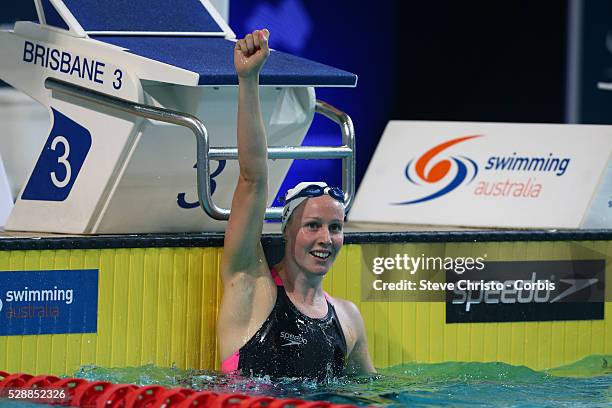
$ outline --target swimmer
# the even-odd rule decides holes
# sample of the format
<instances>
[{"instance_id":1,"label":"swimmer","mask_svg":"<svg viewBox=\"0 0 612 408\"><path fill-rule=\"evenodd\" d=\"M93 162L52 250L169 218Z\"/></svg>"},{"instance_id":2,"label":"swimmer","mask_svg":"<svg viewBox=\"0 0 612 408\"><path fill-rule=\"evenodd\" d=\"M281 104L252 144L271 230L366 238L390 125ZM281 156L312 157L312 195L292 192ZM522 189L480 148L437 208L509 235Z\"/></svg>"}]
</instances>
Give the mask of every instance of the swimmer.
<instances>
[{"instance_id":1,"label":"swimmer","mask_svg":"<svg viewBox=\"0 0 612 408\"><path fill-rule=\"evenodd\" d=\"M269 31L264 29L255 31L237 42L234 51L234 63L239 82L237 143L239 155L240 174L231 205L231 213L226 230L221 269L223 292L218 319L218 336L223 372L239 371L243 375L269 375L275 377L297 377L321 380L348 374L366 374L375 373L369 354L363 320L356 306L348 301L329 296L322 290L322 280L328 272L343 244L344 194L340 189L328 187L325 183L301 183L287 193L282 221L285 250L283 260L269 269L260 240L268 193L267 142L259 100L259 73L270 53L268 46Z\"/></svg>"}]
</instances>

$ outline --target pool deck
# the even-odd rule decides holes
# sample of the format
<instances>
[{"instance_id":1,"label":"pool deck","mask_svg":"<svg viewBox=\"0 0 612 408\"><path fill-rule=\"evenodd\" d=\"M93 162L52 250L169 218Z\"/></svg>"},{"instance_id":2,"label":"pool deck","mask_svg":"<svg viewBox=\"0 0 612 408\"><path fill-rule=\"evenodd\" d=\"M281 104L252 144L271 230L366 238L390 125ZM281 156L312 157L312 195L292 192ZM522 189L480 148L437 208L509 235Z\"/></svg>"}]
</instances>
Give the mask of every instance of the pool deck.
<instances>
[{"instance_id":1,"label":"pool deck","mask_svg":"<svg viewBox=\"0 0 612 408\"><path fill-rule=\"evenodd\" d=\"M612 240L612 230L501 229L494 229L442 226L358 223L348 222L345 226L345 244L432 242L495 242L518 241L597 241ZM0 231L0 250L84 249L123 248L166 247L217 247L223 245L224 232L178 233L104 235L75 235L43 233ZM263 231L262 243L276 245L281 244L280 223L265 223Z\"/></svg>"}]
</instances>

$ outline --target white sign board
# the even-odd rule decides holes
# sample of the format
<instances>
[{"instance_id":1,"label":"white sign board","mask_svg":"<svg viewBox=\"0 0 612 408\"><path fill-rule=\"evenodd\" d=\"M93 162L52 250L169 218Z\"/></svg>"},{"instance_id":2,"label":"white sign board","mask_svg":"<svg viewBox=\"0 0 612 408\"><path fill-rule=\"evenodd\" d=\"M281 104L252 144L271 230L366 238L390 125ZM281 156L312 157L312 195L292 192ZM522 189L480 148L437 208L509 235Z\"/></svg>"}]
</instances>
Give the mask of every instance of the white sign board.
<instances>
[{"instance_id":1,"label":"white sign board","mask_svg":"<svg viewBox=\"0 0 612 408\"><path fill-rule=\"evenodd\" d=\"M595 195L591 202L590 208L584 218L582 225L583 228L602 229L600 228L612 229L612 158L608 163L607 170L606 170Z\"/></svg>"},{"instance_id":2,"label":"white sign board","mask_svg":"<svg viewBox=\"0 0 612 408\"><path fill-rule=\"evenodd\" d=\"M351 221L416 224L492 227L546 228L579 228L600 183L612 151L612 126L450 122L392 121L387 126L359 189L349 217Z\"/></svg>"}]
</instances>

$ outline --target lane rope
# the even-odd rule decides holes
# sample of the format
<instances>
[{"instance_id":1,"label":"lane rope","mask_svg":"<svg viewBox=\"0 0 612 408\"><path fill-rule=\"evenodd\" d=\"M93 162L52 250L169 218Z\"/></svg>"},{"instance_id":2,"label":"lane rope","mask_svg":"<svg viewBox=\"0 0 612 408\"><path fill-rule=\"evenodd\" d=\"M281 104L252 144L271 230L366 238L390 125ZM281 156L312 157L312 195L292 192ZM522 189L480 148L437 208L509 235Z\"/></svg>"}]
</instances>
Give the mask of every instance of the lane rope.
<instances>
[{"instance_id":1,"label":"lane rope","mask_svg":"<svg viewBox=\"0 0 612 408\"><path fill-rule=\"evenodd\" d=\"M139 386L128 384L116 384L105 381L90 381L78 378L67 378L63 379L52 375L43 375L33 376L29 374L21 373L12 374L0 370L0 395L4 398L8 397L7 390L63 390L63 398L31 398L19 400L39 402L52 405L60 405L87 408L201 408L205 407L218 408L357 408L353 405L347 404L336 404L320 401L309 401L297 399L284 399L267 396L250 396L242 394L227 394L208 391L197 391L186 388L167 388L159 385Z\"/></svg>"}]
</instances>

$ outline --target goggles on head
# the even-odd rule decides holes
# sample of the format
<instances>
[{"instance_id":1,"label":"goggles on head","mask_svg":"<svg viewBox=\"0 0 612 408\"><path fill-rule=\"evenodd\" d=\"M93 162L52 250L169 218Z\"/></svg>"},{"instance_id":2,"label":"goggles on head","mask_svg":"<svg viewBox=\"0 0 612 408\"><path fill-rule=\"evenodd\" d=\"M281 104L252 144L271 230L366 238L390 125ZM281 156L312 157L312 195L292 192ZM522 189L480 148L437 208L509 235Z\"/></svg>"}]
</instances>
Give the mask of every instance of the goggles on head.
<instances>
[{"instance_id":1,"label":"goggles on head","mask_svg":"<svg viewBox=\"0 0 612 408\"><path fill-rule=\"evenodd\" d=\"M341 189L337 187L323 186L315 184L311 184L303 188L293 195L288 196L285 200L285 205L296 199L301 198L309 198L318 197L326 194L330 196L336 200L344 204L345 200L344 193Z\"/></svg>"},{"instance_id":2,"label":"goggles on head","mask_svg":"<svg viewBox=\"0 0 612 408\"><path fill-rule=\"evenodd\" d=\"M344 193L340 188L327 186L327 184L323 182L302 182L292 189L288 191L285 201L281 220L282 224L282 230L284 231L288 221L295 208L303 201L309 198L318 197L326 194L344 205L345 201L344 197Z\"/></svg>"}]
</instances>

